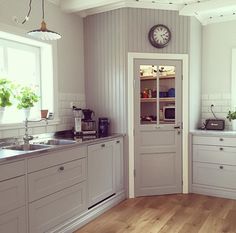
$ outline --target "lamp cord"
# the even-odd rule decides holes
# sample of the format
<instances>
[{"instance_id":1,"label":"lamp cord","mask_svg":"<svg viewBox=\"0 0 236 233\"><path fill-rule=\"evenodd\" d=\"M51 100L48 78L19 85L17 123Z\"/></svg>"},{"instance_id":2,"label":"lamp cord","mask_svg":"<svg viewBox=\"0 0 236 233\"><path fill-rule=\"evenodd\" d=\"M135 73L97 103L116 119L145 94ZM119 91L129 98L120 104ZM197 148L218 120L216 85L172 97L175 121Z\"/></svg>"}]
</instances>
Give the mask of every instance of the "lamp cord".
<instances>
[{"instance_id":1,"label":"lamp cord","mask_svg":"<svg viewBox=\"0 0 236 233\"><path fill-rule=\"evenodd\" d=\"M30 0L29 5L29 9L27 14L23 22L21 23L23 24L27 21L29 20L30 12L31 14L32 4L32 0Z\"/></svg>"},{"instance_id":2,"label":"lamp cord","mask_svg":"<svg viewBox=\"0 0 236 233\"><path fill-rule=\"evenodd\" d=\"M44 10L45 12L44 5L44 0L42 0L42 18L44 21L44 14L45 16Z\"/></svg>"}]
</instances>

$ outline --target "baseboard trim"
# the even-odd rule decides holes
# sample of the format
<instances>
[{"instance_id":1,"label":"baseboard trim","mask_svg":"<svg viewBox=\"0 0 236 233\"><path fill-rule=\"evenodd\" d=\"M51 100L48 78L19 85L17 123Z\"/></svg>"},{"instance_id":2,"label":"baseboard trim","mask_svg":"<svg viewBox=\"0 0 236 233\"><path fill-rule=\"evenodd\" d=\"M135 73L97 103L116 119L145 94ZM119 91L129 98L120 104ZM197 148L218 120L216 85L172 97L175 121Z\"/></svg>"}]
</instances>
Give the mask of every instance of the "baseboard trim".
<instances>
[{"instance_id":1,"label":"baseboard trim","mask_svg":"<svg viewBox=\"0 0 236 233\"><path fill-rule=\"evenodd\" d=\"M71 219L64 224L57 228L54 228L52 232L51 230L50 233L72 233L78 229L94 219L108 210L118 204L122 201L126 199L126 196L124 191L122 191L94 207L88 210L82 214Z\"/></svg>"},{"instance_id":2,"label":"baseboard trim","mask_svg":"<svg viewBox=\"0 0 236 233\"><path fill-rule=\"evenodd\" d=\"M192 188L192 193L201 194L210 196L214 196L224 198L232 199L236 199L236 190L220 189L222 188L207 187L200 185L193 185Z\"/></svg>"}]
</instances>

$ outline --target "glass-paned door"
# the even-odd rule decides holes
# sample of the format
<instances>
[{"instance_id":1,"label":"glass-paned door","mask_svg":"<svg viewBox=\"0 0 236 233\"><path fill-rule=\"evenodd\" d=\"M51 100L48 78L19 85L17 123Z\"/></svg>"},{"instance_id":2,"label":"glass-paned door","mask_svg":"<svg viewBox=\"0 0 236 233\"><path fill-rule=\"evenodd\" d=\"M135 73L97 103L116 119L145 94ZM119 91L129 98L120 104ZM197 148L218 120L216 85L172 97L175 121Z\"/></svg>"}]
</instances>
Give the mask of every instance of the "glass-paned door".
<instances>
[{"instance_id":1,"label":"glass-paned door","mask_svg":"<svg viewBox=\"0 0 236 233\"><path fill-rule=\"evenodd\" d=\"M177 60L166 60L138 59L134 61L135 88L134 95L134 120L135 124L134 126L135 132L134 136L135 144L135 196L155 195L162 194L181 193L182 189L182 162L181 146L182 139L181 135L182 109L182 62Z\"/></svg>"}]
</instances>

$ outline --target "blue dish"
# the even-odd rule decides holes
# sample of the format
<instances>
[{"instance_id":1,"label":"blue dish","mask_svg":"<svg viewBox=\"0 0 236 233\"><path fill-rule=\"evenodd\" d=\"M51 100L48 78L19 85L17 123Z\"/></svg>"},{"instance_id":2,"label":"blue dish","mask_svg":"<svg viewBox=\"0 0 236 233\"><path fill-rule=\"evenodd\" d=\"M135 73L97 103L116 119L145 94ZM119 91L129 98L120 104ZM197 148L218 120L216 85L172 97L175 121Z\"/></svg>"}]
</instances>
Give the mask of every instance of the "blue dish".
<instances>
[{"instance_id":1,"label":"blue dish","mask_svg":"<svg viewBox=\"0 0 236 233\"><path fill-rule=\"evenodd\" d=\"M175 88L170 88L168 91L168 97L175 97Z\"/></svg>"}]
</instances>

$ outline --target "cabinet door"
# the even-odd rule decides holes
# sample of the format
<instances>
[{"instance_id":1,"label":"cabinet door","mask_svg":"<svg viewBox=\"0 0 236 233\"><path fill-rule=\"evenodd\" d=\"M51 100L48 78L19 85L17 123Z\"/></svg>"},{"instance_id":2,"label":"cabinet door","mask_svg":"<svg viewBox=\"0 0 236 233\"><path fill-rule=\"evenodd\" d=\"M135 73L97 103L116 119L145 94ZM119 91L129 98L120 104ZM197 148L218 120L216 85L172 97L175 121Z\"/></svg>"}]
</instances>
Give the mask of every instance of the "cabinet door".
<instances>
[{"instance_id":1,"label":"cabinet door","mask_svg":"<svg viewBox=\"0 0 236 233\"><path fill-rule=\"evenodd\" d=\"M0 214L2 214L8 211L21 207L25 205L25 176L21 176L21 177L16 178L0 182Z\"/></svg>"},{"instance_id":2,"label":"cabinet door","mask_svg":"<svg viewBox=\"0 0 236 233\"><path fill-rule=\"evenodd\" d=\"M115 163L114 142L113 141L89 146L88 149L88 185L89 203L89 207L90 207L103 200L111 195L115 193Z\"/></svg>"},{"instance_id":3,"label":"cabinet door","mask_svg":"<svg viewBox=\"0 0 236 233\"><path fill-rule=\"evenodd\" d=\"M26 229L25 207L22 207L22 208L12 211L9 212L0 216L0 232L3 233L25 233L27 232Z\"/></svg>"},{"instance_id":4,"label":"cabinet door","mask_svg":"<svg viewBox=\"0 0 236 233\"><path fill-rule=\"evenodd\" d=\"M29 205L29 213L30 233L37 233L54 232L53 228L57 227L64 223L71 218L77 216L86 210L86 182L81 183L73 186L51 195L34 202Z\"/></svg>"},{"instance_id":5,"label":"cabinet door","mask_svg":"<svg viewBox=\"0 0 236 233\"><path fill-rule=\"evenodd\" d=\"M121 192L124 188L124 166L123 149L123 140L124 139L120 138L114 141L115 153L115 160L116 178L116 193L117 193Z\"/></svg>"}]
</instances>

